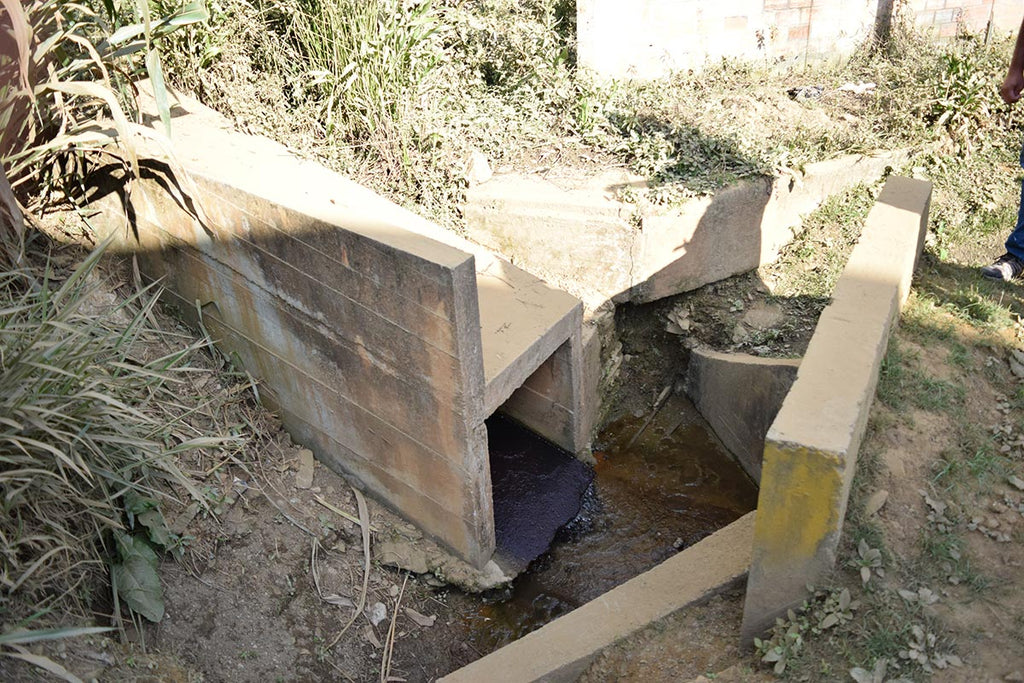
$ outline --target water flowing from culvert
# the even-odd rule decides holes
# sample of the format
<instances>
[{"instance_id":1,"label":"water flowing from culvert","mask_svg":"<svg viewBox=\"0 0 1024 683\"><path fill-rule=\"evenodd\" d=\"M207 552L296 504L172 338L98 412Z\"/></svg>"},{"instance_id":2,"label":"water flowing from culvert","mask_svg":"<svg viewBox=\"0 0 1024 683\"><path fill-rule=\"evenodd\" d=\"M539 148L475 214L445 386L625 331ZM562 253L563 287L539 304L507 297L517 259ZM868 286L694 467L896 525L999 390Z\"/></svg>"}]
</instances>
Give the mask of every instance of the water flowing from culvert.
<instances>
[{"instance_id":1,"label":"water flowing from culvert","mask_svg":"<svg viewBox=\"0 0 1024 683\"><path fill-rule=\"evenodd\" d=\"M673 396L635 442L634 438L648 416L623 418L609 425L598 438L593 482L583 497L580 514L557 534L554 544L515 581L511 590L484 600L461 596L450 604L462 616L461 637L480 656L532 631L656 565L755 508L758 493L754 484L730 457L686 398ZM535 457L562 459L568 456L541 442ZM499 470L504 465L492 462L492 468Z\"/></svg>"}]
</instances>

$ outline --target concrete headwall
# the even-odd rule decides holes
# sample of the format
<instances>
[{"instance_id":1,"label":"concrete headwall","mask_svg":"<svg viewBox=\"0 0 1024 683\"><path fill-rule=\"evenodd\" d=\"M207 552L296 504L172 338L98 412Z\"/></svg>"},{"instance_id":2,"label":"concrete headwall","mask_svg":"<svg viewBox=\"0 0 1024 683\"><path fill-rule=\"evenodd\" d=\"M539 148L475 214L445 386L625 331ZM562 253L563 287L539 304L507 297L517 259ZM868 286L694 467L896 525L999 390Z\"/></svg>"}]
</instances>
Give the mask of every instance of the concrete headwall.
<instances>
[{"instance_id":1,"label":"concrete headwall","mask_svg":"<svg viewBox=\"0 0 1024 683\"><path fill-rule=\"evenodd\" d=\"M585 453L581 367L581 303L573 297L318 164L301 160L273 141L232 132L224 118L190 99L173 109L173 156L160 145L140 145L147 168L124 201L132 219L125 230L122 211L106 206L96 221L120 237L119 246L137 253L143 273L166 287L165 299L175 302L183 315L203 325L217 343L260 381L260 397L276 411L291 434L327 464L354 477L375 495L479 569L496 551L485 418L503 406L525 425L572 452Z\"/></svg>"},{"instance_id":2,"label":"concrete headwall","mask_svg":"<svg viewBox=\"0 0 1024 683\"><path fill-rule=\"evenodd\" d=\"M185 316L201 322L223 349L261 381L260 393L296 440L312 448L324 462L350 473L416 523L477 564L486 563L494 549L486 439L481 414L483 374L479 342L459 331L479 329L473 257L443 245L426 243L418 255L387 243L387 226L351 226L345 231L238 191L213 180L197 177L210 225L218 226L215 238L208 238L166 192L143 183L133 191L142 270L166 285L165 300L175 302Z\"/></svg>"},{"instance_id":3,"label":"concrete headwall","mask_svg":"<svg viewBox=\"0 0 1024 683\"><path fill-rule=\"evenodd\" d=\"M577 0L579 62L602 77L653 79L675 71L701 68L707 61L725 58L759 59L826 58L850 54L860 42L868 38L891 17L895 0L695 0ZM954 35L959 27L979 32L991 24L996 31L1011 31L1020 25L1022 9L1019 3L1008 0L910 0L905 7L919 26L931 28L942 37Z\"/></svg>"},{"instance_id":4,"label":"concrete headwall","mask_svg":"<svg viewBox=\"0 0 1024 683\"><path fill-rule=\"evenodd\" d=\"M691 355L687 370L685 389L695 406L730 452L754 481L760 483L765 437L794 381L799 364L799 359L785 359L763 358L740 353L723 353L705 349L695 349Z\"/></svg>"}]
</instances>

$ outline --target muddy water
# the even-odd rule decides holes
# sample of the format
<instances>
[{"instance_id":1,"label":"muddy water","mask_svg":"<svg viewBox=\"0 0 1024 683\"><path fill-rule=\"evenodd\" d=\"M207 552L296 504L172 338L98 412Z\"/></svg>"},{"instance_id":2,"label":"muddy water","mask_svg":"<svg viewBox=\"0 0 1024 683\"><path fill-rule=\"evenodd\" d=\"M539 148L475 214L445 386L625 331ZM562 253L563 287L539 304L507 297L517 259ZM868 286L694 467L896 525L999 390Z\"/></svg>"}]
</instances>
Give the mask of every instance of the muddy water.
<instances>
[{"instance_id":1,"label":"muddy water","mask_svg":"<svg viewBox=\"0 0 1024 683\"><path fill-rule=\"evenodd\" d=\"M594 481L584 496L580 515L558 533L552 547L515 581L511 590L484 600L465 598L451 604L462 620L457 629L471 648L481 656L516 639L648 569L755 508L757 488L730 457L686 398L672 397L635 442L634 438L648 416L620 418L601 433L595 451L597 462Z\"/></svg>"}]
</instances>

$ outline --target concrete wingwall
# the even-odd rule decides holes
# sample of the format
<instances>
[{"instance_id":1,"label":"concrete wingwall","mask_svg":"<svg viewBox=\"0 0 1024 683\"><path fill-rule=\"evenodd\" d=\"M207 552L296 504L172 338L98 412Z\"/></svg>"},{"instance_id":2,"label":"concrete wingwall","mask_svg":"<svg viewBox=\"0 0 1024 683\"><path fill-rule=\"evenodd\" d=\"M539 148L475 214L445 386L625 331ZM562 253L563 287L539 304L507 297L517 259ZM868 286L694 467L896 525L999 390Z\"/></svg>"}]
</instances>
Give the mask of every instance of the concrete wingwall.
<instances>
[{"instance_id":1,"label":"concrete wingwall","mask_svg":"<svg viewBox=\"0 0 1024 683\"><path fill-rule=\"evenodd\" d=\"M412 520L478 565L487 561L494 549L486 434L479 414L484 376L478 340L459 331L479 329L473 256L438 244L435 253L414 255L354 230L341 230L212 180L198 177L209 224L218 230L212 240L166 191L152 183L140 183L133 191L140 267L167 287L163 296L189 318L201 322L221 347L261 381L260 397L275 410L296 440L312 448L322 460L349 473Z\"/></svg>"},{"instance_id":2,"label":"concrete wingwall","mask_svg":"<svg viewBox=\"0 0 1024 683\"><path fill-rule=\"evenodd\" d=\"M942 37L953 36L960 27L974 31L1012 31L1020 25L1022 8L1012 0L807 0L635 0L629 3L616 0L577 0L578 62L603 77L653 79L678 70L699 69L708 61L724 58L759 59L813 59L847 55L890 21L893 11L903 6L918 26L929 28Z\"/></svg>"}]
</instances>

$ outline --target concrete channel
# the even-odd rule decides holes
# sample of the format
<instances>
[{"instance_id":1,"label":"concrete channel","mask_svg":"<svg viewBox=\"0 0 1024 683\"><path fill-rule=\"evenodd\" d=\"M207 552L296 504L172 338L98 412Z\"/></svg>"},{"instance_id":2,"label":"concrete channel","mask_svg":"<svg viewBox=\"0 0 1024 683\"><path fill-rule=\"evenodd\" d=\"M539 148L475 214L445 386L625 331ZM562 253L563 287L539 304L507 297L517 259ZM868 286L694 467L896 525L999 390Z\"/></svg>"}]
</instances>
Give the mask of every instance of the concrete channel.
<instances>
[{"instance_id":1,"label":"concrete channel","mask_svg":"<svg viewBox=\"0 0 1024 683\"><path fill-rule=\"evenodd\" d=\"M754 180L678 210L651 210L637 218L613 193L617 182L604 176L552 185L551 179L499 177L470 191L470 242L267 140L234 132L225 118L186 98L173 108L173 155L157 144L146 150L145 174L128 196L113 189L95 201L103 225L121 248L136 253L146 276L161 280L183 317L202 327L261 382L261 397L278 412L295 440L310 447L322 462L349 476L486 576L504 577L495 534L486 420L499 411L580 458L588 459L591 436L601 419L601 392L615 374L614 304L625 301L652 301L770 262L798 228L802 215L847 184L876 178L901 158L899 154L849 157L808 167L801 178ZM706 352L693 355L686 390L761 489L758 509L649 571L443 680L572 680L602 648L749 575L743 638L749 638L802 598L803 586L832 568L859 444L889 332L906 294L926 226L930 184L890 177L802 361L767 362Z\"/></svg>"}]
</instances>

